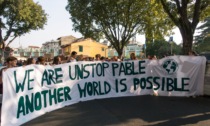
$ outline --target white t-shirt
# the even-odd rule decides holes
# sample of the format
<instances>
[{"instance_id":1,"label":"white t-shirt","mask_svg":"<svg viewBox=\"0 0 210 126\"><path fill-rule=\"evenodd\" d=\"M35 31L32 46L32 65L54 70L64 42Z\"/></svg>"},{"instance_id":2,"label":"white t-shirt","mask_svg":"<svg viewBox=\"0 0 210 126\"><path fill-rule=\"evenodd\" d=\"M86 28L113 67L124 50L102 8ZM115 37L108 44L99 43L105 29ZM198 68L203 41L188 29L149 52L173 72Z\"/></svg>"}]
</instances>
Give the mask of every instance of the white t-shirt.
<instances>
[{"instance_id":1,"label":"white t-shirt","mask_svg":"<svg viewBox=\"0 0 210 126\"><path fill-rule=\"evenodd\" d=\"M73 62L77 62L76 59L72 59L69 61Z\"/></svg>"}]
</instances>

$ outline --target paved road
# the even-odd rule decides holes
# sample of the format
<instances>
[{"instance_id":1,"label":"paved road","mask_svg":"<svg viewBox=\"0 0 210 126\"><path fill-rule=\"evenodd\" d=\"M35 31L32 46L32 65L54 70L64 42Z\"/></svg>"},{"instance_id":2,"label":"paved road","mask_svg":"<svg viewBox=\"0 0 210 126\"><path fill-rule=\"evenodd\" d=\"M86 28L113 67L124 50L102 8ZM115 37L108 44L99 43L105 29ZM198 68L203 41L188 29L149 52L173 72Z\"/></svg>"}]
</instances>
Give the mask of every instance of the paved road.
<instances>
[{"instance_id":1,"label":"paved road","mask_svg":"<svg viewBox=\"0 0 210 126\"><path fill-rule=\"evenodd\" d=\"M115 98L96 100L82 102L51 112L44 115L29 122L24 125L33 126L103 126L107 125L112 126L177 126L181 125L188 126L210 126L210 97L182 98L184 97L167 97L145 96L139 96L135 97L129 97Z\"/></svg>"}]
</instances>

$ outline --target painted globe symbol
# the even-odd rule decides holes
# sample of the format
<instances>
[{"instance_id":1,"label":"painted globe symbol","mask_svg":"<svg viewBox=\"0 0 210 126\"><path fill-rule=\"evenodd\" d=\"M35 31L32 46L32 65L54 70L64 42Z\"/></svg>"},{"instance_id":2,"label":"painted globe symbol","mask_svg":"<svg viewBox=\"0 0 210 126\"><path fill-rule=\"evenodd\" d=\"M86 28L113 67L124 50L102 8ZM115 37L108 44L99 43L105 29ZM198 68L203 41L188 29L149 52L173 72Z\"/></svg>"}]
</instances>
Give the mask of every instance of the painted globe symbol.
<instances>
[{"instance_id":1,"label":"painted globe symbol","mask_svg":"<svg viewBox=\"0 0 210 126\"><path fill-rule=\"evenodd\" d=\"M178 67L178 65L176 61L172 59L168 60L166 60L163 64L162 66L165 71L169 74L173 74L177 71Z\"/></svg>"}]
</instances>

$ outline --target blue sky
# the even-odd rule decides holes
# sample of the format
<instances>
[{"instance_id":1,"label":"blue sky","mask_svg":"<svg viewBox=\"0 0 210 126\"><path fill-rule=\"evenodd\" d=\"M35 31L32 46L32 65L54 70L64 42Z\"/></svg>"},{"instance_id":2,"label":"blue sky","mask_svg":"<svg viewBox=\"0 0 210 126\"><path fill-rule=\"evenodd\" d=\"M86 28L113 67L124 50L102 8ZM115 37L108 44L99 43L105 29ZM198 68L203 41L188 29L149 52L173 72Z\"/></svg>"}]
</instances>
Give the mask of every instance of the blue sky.
<instances>
[{"instance_id":1,"label":"blue sky","mask_svg":"<svg viewBox=\"0 0 210 126\"><path fill-rule=\"evenodd\" d=\"M22 47L35 46L39 46L40 48L42 44L53 39L54 40L62 36L71 35L75 36L76 37L82 37L82 35L81 34L77 32L77 33L72 30L72 23L70 19L70 15L66 10L65 8L67 4L67 0L34 0L34 1L39 3L48 15L48 21L43 30L33 31L20 37L13 41L10 46L14 48L16 48L22 45ZM178 29L173 30L175 31L174 40L177 43L181 43L181 37L180 33ZM139 35L136 37L138 42L144 43L145 39L143 35ZM166 38L167 40L169 39L167 38Z\"/></svg>"}]
</instances>

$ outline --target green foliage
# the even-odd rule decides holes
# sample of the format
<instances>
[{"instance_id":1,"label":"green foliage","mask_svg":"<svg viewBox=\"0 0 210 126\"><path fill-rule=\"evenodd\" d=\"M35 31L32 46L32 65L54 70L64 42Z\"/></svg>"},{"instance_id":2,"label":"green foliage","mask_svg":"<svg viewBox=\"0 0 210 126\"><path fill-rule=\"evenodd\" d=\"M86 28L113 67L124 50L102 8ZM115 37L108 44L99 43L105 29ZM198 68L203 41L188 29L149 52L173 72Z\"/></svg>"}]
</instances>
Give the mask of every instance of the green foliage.
<instances>
[{"instance_id":1,"label":"green foliage","mask_svg":"<svg viewBox=\"0 0 210 126\"><path fill-rule=\"evenodd\" d=\"M174 24L168 16L164 11L161 4L158 4L157 0L149 0L149 1L146 8L148 12L147 13L145 17L145 27L144 31L146 40L149 41L153 41L153 39L164 39L164 36L169 36L173 34L171 30L174 28Z\"/></svg>"},{"instance_id":2,"label":"green foliage","mask_svg":"<svg viewBox=\"0 0 210 126\"><path fill-rule=\"evenodd\" d=\"M160 5L155 2L155 0L147 0L143 2L138 0L79 0L68 0L68 4L66 8L71 15L71 19L73 23L74 30L80 32L85 38L90 37L97 40L101 38L102 36L109 40L111 44L116 50L121 57L123 48L127 45L130 39L138 33L143 33L146 31L148 36L152 37L163 38L163 34L168 33L168 29L171 29L171 25L166 25L169 20L165 20L164 16L155 9L160 8Z\"/></svg>"},{"instance_id":3,"label":"green foliage","mask_svg":"<svg viewBox=\"0 0 210 126\"><path fill-rule=\"evenodd\" d=\"M178 55L180 55L181 51L181 46L180 46L173 42L170 42L170 43L162 39L163 40L156 40L153 42L148 42L147 44L146 53L147 55L151 55L151 56L155 55L159 58L165 57L164 56L164 55L175 55L173 54ZM171 47L172 49L172 54L171 53Z\"/></svg>"},{"instance_id":4,"label":"green foliage","mask_svg":"<svg viewBox=\"0 0 210 126\"><path fill-rule=\"evenodd\" d=\"M196 29L201 30L202 30L200 34L201 35L195 36L195 40L196 44L198 44L204 41L202 40L206 38L205 37L209 36L210 34L210 17L207 17L205 20L204 24L203 24L199 27Z\"/></svg>"},{"instance_id":5,"label":"green foliage","mask_svg":"<svg viewBox=\"0 0 210 126\"><path fill-rule=\"evenodd\" d=\"M25 34L30 32L31 30L35 30L42 29L45 24L46 24L47 20L47 15L42 8L38 3L34 3L33 0L0 0L0 11L1 9L0 16L0 29L2 29L6 31L6 35L3 37L3 41L0 42L3 43L8 40L9 37L13 37L12 38L8 43L7 45L9 45L16 37L21 36Z\"/></svg>"},{"instance_id":6,"label":"green foliage","mask_svg":"<svg viewBox=\"0 0 210 126\"><path fill-rule=\"evenodd\" d=\"M200 42L197 44L196 44L194 48L195 48L196 52L200 53L203 52L210 52L210 35L206 37L205 37L202 42Z\"/></svg>"},{"instance_id":7,"label":"green foliage","mask_svg":"<svg viewBox=\"0 0 210 126\"><path fill-rule=\"evenodd\" d=\"M183 42L183 54L188 54L189 51L192 50L193 36L196 28L199 22L203 20L208 16L210 15L210 1L208 0L175 0L171 1L165 0L160 0L161 3L165 11L173 22L179 29L182 36Z\"/></svg>"},{"instance_id":8,"label":"green foliage","mask_svg":"<svg viewBox=\"0 0 210 126\"><path fill-rule=\"evenodd\" d=\"M210 17L207 17L205 20L204 24L203 24L197 29L202 30L200 35L196 36L195 38L195 42L194 46L195 50L199 53L204 52L210 52Z\"/></svg>"}]
</instances>

